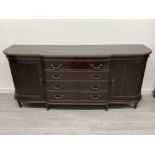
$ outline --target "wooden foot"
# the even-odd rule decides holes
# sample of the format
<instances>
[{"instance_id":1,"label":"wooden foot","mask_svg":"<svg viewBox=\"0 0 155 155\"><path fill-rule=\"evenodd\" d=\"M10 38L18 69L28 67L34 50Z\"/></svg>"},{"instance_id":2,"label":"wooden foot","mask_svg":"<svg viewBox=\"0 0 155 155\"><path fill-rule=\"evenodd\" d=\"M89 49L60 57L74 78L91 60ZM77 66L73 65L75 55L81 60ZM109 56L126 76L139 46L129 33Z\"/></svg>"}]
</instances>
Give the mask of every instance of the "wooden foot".
<instances>
[{"instance_id":1,"label":"wooden foot","mask_svg":"<svg viewBox=\"0 0 155 155\"><path fill-rule=\"evenodd\" d=\"M105 110L108 111L109 107L109 105L107 103L105 106Z\"/></svg>"},{"instance_id":2,"label":"wooden foot","mask_svg":"<svg viewBox=\"0 0 155 155\"><path fill-rule=\"evenodd\" d=\"M138 104L139 103L135 103L134 105L134 109L136 109Z\"/></svg>"},{"instance_id":3,"label":"wooden foot","mask_svg":"<svg viewBox=\"0 0 155 155\"><path fill-rule=\"evenodd\" d=\"M20 108L22 108L22 105L20 101L17 101Z\"/></svg>"},{"instance_id":4,"label":"wooden foot","mask_svg":"<svg viewBox=\"0 0 155 155\"><path fill-rule=\"evenodd\" d=\"M153 91L153 97L155 97L155 88Z\"/></svg>"},{"instance_id":5,"label":"wooden foot","mask_svg":"<svg viewBox=\"0 0 155 155\"><path fill-rule=\"evenodd\" d=\"M46 109L48 112L49 108L49 104L46 103Z\"/></svg>"}]
</instances>

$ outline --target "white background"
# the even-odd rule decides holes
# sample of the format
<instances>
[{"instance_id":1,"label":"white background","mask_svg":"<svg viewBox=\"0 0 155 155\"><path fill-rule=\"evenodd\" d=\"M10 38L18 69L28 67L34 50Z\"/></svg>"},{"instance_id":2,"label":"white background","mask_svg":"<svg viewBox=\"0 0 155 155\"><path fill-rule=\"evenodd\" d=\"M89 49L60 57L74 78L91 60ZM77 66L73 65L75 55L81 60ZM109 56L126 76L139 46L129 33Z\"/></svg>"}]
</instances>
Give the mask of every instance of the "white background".
<instances>
[{"instance_id":1,"label":"white background","mask_svg":"<svg viewBox=\"0 0 155 155\"><path fill-rule=\"evenodd\" d=\"M17 19L19 20L0 20L0 76L0 92L14 92L14 88L10 71L8 62L3 52L4 49L13 44L51 44L49 45L56 44L89 44L143 44L147 46L153 50L153 52L149 57L146 69L145 76L142 89L142 94L151 94L153 89L155 88L155 68L154 70L155 62L155 53L154 55L155 47L155 20L151 19L152 20L122 19L110 19L112 20L104 19L93 20L89 19L80 19L82 20L77 19L71 20L72 19L46 20L23 20Z\"/></svg>"}]
</instances>

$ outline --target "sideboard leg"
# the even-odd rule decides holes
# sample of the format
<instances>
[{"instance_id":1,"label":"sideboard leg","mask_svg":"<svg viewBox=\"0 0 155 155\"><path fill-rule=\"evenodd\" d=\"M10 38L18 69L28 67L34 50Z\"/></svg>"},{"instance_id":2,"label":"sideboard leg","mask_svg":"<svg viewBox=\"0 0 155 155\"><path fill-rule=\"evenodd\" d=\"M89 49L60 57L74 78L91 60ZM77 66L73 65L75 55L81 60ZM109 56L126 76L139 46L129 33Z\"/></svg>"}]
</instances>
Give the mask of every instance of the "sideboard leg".
<instances>
[{"instance_id":1,"label":"sideboard leg","mask_svg":"<svg viewBox=\"0 0 155 155\"><path fill-rule=\"evenodd\" d=\"M153 97L155 97L155 88L153 91Z\"/></svg>"},{"instance_id":2,"label":"sideboard leg","mask_svg":"<svg viewBox=\"0 0 155 155\"><path fill-rule=\"evenodd\" d=\"M20 108L22 108L22 103L19 101L17 101Z\"/></svg>"},{"instance_id":3,"label":"sideboard leg","mask_svg":"<svg viewBox=\"0 0 155 155\"><path fill-rule=\"evenodd\" d=\"M108 111L109 107L109 104L106 104L105 106L105 110Z\"/></svg>"},{"instance_id":4,"label":"sideboard leg","mask_svg":"<svg viewBox=\"0 0 155 155\"><path fill-rule=\"evenodd\" d=\"M138 102L134 103L134 109L136 109L138 104Z\"/></svg>"},{"instance_id":5,"label":"sideboard leg","mask_svg":"<svg viewBox=\"0 0 155 155\"><path fill-rule=\"evenodd\" d=\"M49 108L49 104L46 103L46 109L48 112Z\"/></svg>"}]
</instances>

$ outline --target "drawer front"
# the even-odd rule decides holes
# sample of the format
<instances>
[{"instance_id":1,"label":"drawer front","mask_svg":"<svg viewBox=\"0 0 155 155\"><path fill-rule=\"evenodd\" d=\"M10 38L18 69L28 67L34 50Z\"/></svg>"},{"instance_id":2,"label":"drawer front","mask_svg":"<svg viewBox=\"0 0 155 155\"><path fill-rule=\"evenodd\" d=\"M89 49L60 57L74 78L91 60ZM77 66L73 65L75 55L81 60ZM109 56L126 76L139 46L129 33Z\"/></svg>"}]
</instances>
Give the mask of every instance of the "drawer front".
<instances>
[{"instance_id":1,"label":"drawer front","mask_svg":"<svg viewBox=\"0 0 155 155\"><path fill-rule=\"evenodd\" d=\"M72 91L68 92L56 92L52 91L54 92L47 92L47 98L48 102L52 102L54 103L56 102L63 103L63 101L73 101L77 102L75 101L80 102L78 101L87 102L102 102L107 100L108 93L106 92L108 91L101 93L84 93L70 92Z\"/></svg>"},{"instance_id":2,"label":"drawer front","mask_svg":"<svg viewBox=\"0 0 155 155\"><path fill-rule=\"evenodd\" d=\"M96 70L102 70L109 69L110 67L110 60L108 59L103 60L105 59L101 60L63 60L59 61L55 60L44 60L44 64L46 69L58 70L62 70L79 69Z\"/></svg>"},{"instance_id":3,"label":"drawer front","mask_svg":"<svg viewBox=\"0 0 155 155\"><path fill-rule=\"evenodd\" d=\"M105 71L100 72L100 71L89 72L79 71L78 72L74 71L70 72L72 71L60 71L62 72L56 71L58 72L54 71L53 72L51 71L45 71L46 76L46 80L109 80L109 72Z\"/></svg>"},{"instance_id":4,"label":"drawer front","mask_svg":"<svg viewBox=\"0 0 155 155\"><path fill-rule=\"evenodd\" d=\"M108 81L98 81L100 82L96 81L91 82L87 81L89 82L77 81L62 81L64 82L58 81L46 81L46 89L49 90L70 90L79 91L84 90L88 91L86 90L95 91L104 90L108 90Z\"/></svg>"}]
</instances>

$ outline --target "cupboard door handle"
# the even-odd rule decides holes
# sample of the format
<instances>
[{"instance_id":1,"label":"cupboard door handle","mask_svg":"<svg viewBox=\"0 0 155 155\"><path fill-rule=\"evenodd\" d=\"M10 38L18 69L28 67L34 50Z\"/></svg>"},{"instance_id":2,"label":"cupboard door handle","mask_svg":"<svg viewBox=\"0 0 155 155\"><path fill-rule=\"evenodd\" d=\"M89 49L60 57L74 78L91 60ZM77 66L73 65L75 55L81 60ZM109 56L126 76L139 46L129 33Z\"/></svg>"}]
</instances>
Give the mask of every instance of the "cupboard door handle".
<instances>
[{"instance_id":1,"label":"cupboard door handle","mask_svg":"<svg viewBox=\"0 0 155 155\"><path fill-rule=\"evenodd\" d=\"M91 99L96 100L97 100L102 96L98 94L94 94L96 95L91 95Z\"/></svg>"},{"instance_id":2,"label":"cupboard door handle","mask_svg":"<svg viewBox=\"0 0 155 155\"><path fill-rule=\"evenodd\" d=\"M43 85L43 81L40 77L39 82L41 87Z\"/></svg>"},{"instance_id":3,"label":"cupboard door handle","mask_svg":"<svg viewBox=\"0 0 155 155\"><path fill-rule=\"evenodd\" d=\"M51 74L52 78L55 79L61 79L62 77L62 75L57 75Z\"/></svg>"},{"instance_id":4,"label":"cupboard door handle","mask_svg":"<svg viewBox=\"0 0 155 155\"><path fill-rule=\"evenodd\" d=\"M58 89L57 90L61 89L63 85L52 85L54 89Z\"/></svg>"},{"instance_id":5,"label":"cupboard door handle","mask_svg":"<svg viewBox=\"0 0 155 155\"><path fill-rule=\"evenodd\" d=\"M90 85L91 89L97 90L98 89L102 86L100 85Z\"/></svg>"},{"instance_id":6,"label":"cupboard door handle","mask_svg":"<svg viewBox=\"0 0 155 155\"><path fill-rule=\"evenodd\" d=\"M57 100L63 99L61 98L65 95L53 95L55 99L59 99Z\"/></svg>"},{"instance_id":7,"label":"cupboard door handle","mask_svg":"<svg viewBox=\"0 0 155 155\"><path fill-rule=\"evenodd\" d=\"M60 69L62 66L62 64L54 65L56 64L51 64L49 65L53 68L51 69Z\"/></svg>"},{"instance_id":8,"label":"cupboard door handle","mask_svg":"<svg viewBox=\"0 0 155 155\"><path fill-rule=\"evenodd\" d=\"M115 84L115 80L113 79L112 79L112 86L113 88Z\"/></svg>"},{"instance_id":9,"label":"cupboard door handle","mask_svg":"<svg viewBox=\"0 0 155 155\"><path fill-rule=\"evenodd\" d=\"M99 64L98 66L93 64L90 64L91 67L95 70L99 70L103 68L103 64Z\"/></svg>"},{"instance_id":10,"label":"cupboard door handle","mask_svg":"<svg viewBox=\"0 0 155 155\"><path fill-rule=\"evenodd\" d=\"M98 80L96 79L100 79L101 75L102 74L91 74L91 76L92 78Z\"/></svg>"}]
</instances>

